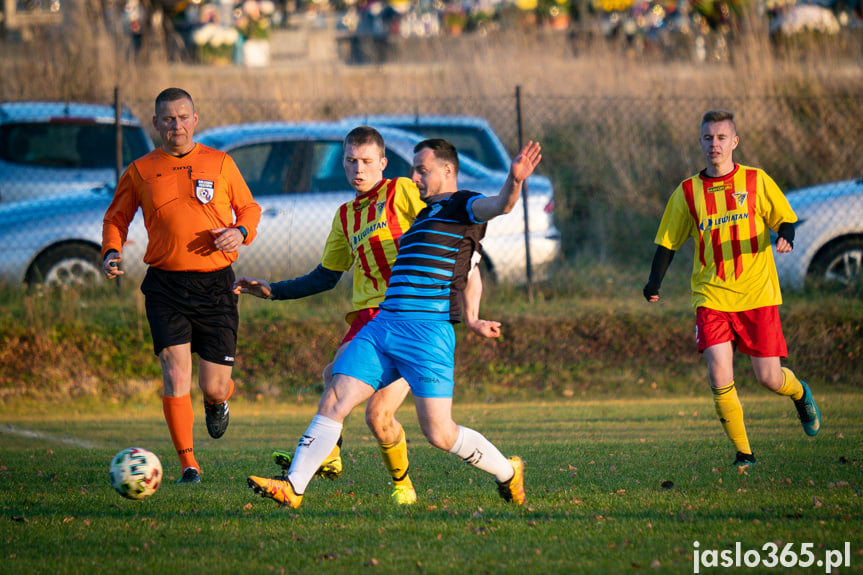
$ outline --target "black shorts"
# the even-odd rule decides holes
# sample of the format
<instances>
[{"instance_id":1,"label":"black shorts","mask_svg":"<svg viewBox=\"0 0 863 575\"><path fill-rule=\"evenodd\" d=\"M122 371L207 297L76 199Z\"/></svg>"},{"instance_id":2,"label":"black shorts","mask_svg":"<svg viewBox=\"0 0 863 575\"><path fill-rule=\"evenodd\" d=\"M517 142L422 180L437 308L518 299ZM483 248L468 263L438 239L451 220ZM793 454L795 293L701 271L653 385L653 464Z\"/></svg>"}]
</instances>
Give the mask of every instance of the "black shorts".
<instances>
[{"instance_id":1,"label":"black shorts","mask_svg":"<svg viewBox=\"0 0 863 575\"><path fill-rule=\"evenodd\" d=\"M236 351L238 322L238 296L231 291L235 277L232 267L228 267L214 272L172 272L150 267L140 288L145 297L145 307L153 339L154 353L158 356L165 347L191 343L191 351L198 354L201 359L220 365L233 365Z\"/></svg>"}]
</instances>

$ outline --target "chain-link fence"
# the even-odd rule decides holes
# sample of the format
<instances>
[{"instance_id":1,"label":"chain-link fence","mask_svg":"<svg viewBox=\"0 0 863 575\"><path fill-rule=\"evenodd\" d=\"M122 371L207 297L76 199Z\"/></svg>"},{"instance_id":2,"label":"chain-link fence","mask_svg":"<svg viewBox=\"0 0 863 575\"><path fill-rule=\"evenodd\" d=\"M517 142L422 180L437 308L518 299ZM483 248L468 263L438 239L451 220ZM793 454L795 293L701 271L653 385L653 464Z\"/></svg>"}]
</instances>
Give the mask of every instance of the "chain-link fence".
<instances>
[{"instance_id":1,"label":"chain-link fence","mask_svg":"<svg viewBox=\"0 0 863 575\"><path fill-rule=\"evenodd\" d=\"M857 140L863 128L863 96L742 98L717 100L708 96L680 98L621 98L547 96L515 92L497 97L396 100L346 99L323 101L240 100L199 98L196 104L200 118L199 133L223 124L283 121L334 121L346 116L380 114L477 116L486 119L512 154L523 140L535 139L543 143L543 160L539 171L551 180L554 201L553 218L560 235L561 261L585 256L611 262L647 264L653 251L652 240L667 198L680 181L705 167L698 143L701 117L708 108L734 110L741 140L734 159L739 163L763 168L785 191L832 182L840 182L819 192L788 194L800 219L795 254L781 258L780 272L784 282L798 286L809 272L845 279L859 271L863 257L863 160ZM62 260L67 269L57 273L73 273L92 260L101 237L101 217L110 198L110 190L103 192L100 201L75 199L39 204L0 204L0 216L7 253L0 261L0 277L11 284L50 273L46 266ZM8 138L10 120L0 114L0 194L4 194L21 162L20 144ZM280 238L276 229L267 243L282 245L277 257L304 251L317 258L323 245L300 246L318 236L307 229L295 237ZM153 101L130 101L125 104L149 127ZM509 250L521 251L510 258L523 268L525 241L502 243ZM34 171L28 182L34 188L50 183ZM551 209L551 204L528 205L529 211ZM541 259L556 252L540 245ZM402 160L409 165L410 152L401 150ZM328 214L321 221L329 223L332 209L324 202ZM42 262L38 274L34 275L33 263ZM517 280L525 280L526 272L519 271ZM274 271L274 280L286 277Z\"/></svg>"}]
</instances>

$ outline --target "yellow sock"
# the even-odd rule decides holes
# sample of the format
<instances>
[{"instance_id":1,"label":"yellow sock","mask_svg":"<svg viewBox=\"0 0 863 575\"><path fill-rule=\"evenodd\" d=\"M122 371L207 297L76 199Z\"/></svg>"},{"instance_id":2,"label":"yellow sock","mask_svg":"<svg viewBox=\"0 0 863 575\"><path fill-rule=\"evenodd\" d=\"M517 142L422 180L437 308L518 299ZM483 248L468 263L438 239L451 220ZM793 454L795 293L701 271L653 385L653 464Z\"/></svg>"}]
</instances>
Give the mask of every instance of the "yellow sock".
<instances>
[{"instance_id":1,"label":"yellow sock","mask_svg":"<svg viewBox=\"0 0 863 575\"><path fill-rule=\"evenodd\" d=\"M803 387L799 380L790 369L784 367L782 368L783 378L783 384L776 392L777 394L785 396L790 396L793 400L798 401L803 398L804 392Z\"/></svg>"},{"instance_id":2,"label":"yellow sock","mask_svg":"<svg viewBox=\"0 0 863 575\"><path fill-rule=\"evenodd\" d=\"M410 485L411 483L408 473L409 462L408 464L407 446L405 433L403 428L402 428L396 441L388 444L380 443L379 446L385 466L392 477L395 485Z\"/></svg>"},{"instance_id":3,"label":"yellow sock","mask_svg":"<svg viewBox=\"0 0 863 575\"><path fill-rule=\"evenodd\" d=\"M742 407L733 381L731 385L721 388L713 388L713 397L716 411L727 435L738 451L748 455L752 453L745 427Z\"/></svg>"}]
</instances>

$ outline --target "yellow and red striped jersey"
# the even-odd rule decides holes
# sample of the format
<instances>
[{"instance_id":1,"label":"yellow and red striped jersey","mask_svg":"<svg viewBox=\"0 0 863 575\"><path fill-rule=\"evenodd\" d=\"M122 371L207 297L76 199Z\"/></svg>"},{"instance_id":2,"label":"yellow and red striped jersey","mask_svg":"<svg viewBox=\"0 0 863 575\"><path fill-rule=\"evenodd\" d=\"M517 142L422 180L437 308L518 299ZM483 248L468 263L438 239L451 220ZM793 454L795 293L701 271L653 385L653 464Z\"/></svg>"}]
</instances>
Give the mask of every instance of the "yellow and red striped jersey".
<instances>
[{"instance_id":1,"label":"yellow and red striped jersey","mask_svg":"<svg viewBox=\"0 0 863 575\"><path fill-rule=\"evenodd\" d=\"M425 206L414 183L405 177L389 180L384 179L372 190L340 206L334 217L321 261L322 267L336 271L346 271L354 265L353 286L353 311L378 307L384 296L398 250L399 239L410 226L416 216ZM349 323L353 316L352 312L347 318Z\"/></svg>"},{"instance_id":2,"label":"yellow and red striped jersey","mask_svg":"<svg viewBox=\"0 0 863 575\"><path fill-rule=\"evenodd\" d=\"M770 240L770 230L777 230L780 224L796 222L797 218L781 190L763 170L735 164L733 172L719 178L710 178L703 172L682 182L673 193L667 205L654 242L676 252L691 235L696 243L691 283L693 307L703 306L720 311L743 311L773 305L780 305L782 301Z\"/></svg>"}]
</instances>

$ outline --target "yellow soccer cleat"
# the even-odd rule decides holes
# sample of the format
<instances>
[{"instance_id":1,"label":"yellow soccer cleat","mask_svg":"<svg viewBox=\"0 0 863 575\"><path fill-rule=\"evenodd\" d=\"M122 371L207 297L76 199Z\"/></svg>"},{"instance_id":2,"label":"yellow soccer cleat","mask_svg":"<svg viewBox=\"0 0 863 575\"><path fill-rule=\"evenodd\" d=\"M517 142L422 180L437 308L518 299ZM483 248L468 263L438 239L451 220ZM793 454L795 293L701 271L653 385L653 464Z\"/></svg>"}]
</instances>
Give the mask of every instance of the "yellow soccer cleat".
<instances>
[{"instance_id":1,"label":"yellow soccer cleat","mask_svg":"<svg viewBox=\"0 0 863 575\"><path fill-rule=\"evenodd\" d=\"M508 459L514 470L514 476L507 481L502 483L498 483L498 490L500 495L505 501L512 502L518 505L522 505L525 501L524 480L524 464L520 457L514 456Z\"/></svg>"},{"instance_id":2,"label":"yellow soccer cleat","mask_svg":"<svg viewBox=\"0 0 863 575\"><path fill-rule=\"evenodd\" d=\"M321 477L333 480L337 479L342 474L342 461L340 456L328 457L321 465L315 474Z\"/></svg>"},{"instance_id":3,"label":"yellow soccer cleat","mask_svg":"<svg viewBox=\"0 0 863 575\"><path fill-rule=\"evenodd\" d=\"M298 508L302 501L303 496L295 493L289 481L285 480L264 478L255 476L251 476L247 478L248 485L256 494L260 494L263 497L272 499L276 501L280 504L289 506L293 508Z\"/></svg>"},{"instance_id":4,"label":"yellow soccer cleat","mask_svg":"<svg viewBox=\"0 0 863 575\"><path fill-rule=\"evenodd\" d=\"M343 471L341 456L329 456L318 469L314 475L332 480L338 479ZM290 468L292 461L293 453L285 451L274 451L272 455L274 462L282 468L285 473Z\"/></svg>"},{"instance_id":5,"label":"yellow soccer cleat","mask_svg":"<svg viewBox=\"0 0 863 575\"><path fill-rule=\"evenodd\" d=\"M417 494L409 479L406 484L396 485L391 495L392 498L397 505L413 505L417 500Z\"/></svg>"}]
</instances>

